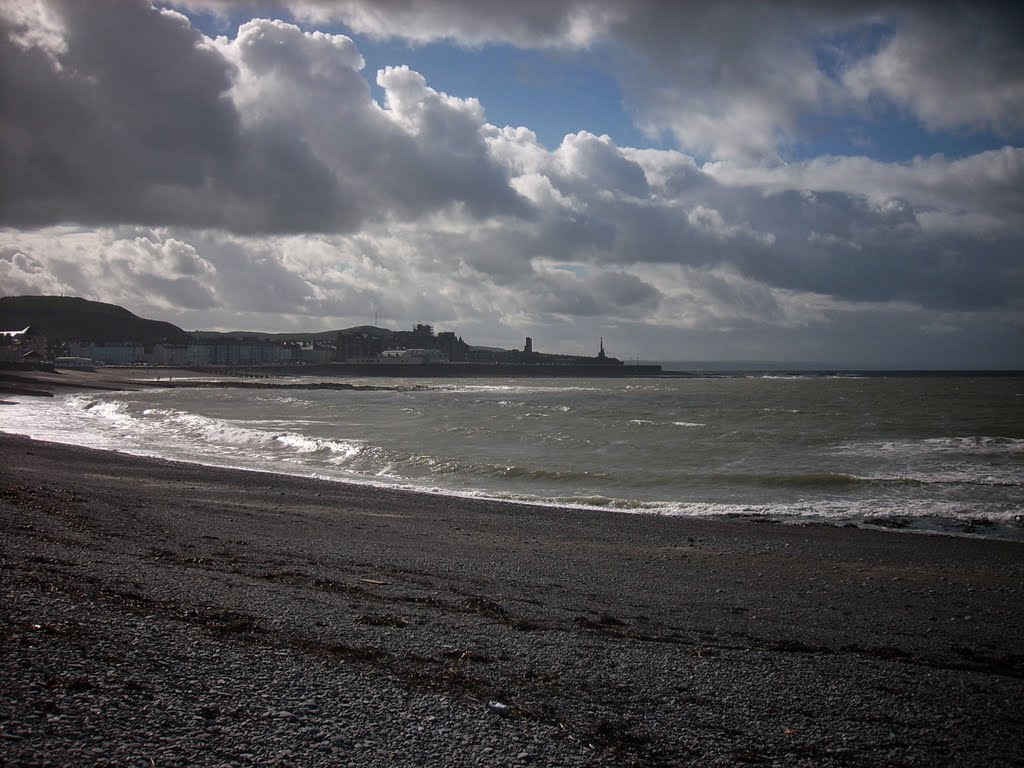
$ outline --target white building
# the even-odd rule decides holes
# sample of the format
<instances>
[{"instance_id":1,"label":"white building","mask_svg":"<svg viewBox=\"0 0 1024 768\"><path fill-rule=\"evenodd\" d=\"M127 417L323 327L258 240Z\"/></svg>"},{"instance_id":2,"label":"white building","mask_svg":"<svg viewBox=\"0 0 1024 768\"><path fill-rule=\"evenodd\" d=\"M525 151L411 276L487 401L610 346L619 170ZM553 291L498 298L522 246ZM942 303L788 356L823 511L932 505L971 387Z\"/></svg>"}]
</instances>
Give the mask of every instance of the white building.
<instances>
[{"instance_id":1,"label":"white building","mask_svg":"<svg viewBox=\"0 0 1024 768\"><path fill-rule=\"evenodd\" d=\"M189 343L186 351L187 365L192 366L207 366L210 362L210 345L203 343Z\"/></svg>"},{"instance_id":2,"label":"white building","mask_svg":"<svg viewBox=\"0 0 1024 768\"><path fill-rule=\"evenodd\" d=\"M146 357L143 345L133 342L71 342L69 346L70 357L86 357L100 363L115 365L129 365L145 363Z\"/></svg>"},{"instance_id":3,"label":"white building","mask_svg":"<svg viewBox=\"0 0 1024 768\"><path fill-rule=\"evenodd\" d=\"M208 365L210 358L210 344L191 342L187 344L176 344L158 343L154 345L150 359L153 364L167 366L197 367Z\"/></svg>"},{"instance_id":4,"label":"white building","mask_svg":"<svg viewBox=\"0 0 1024 768\"><path fill-rule=\"evenodd\" d=\"M164 366L189 366L188 345L181 344L158 343L154 345L151 360L153 364Z\"/></svg>"}]
</instances>

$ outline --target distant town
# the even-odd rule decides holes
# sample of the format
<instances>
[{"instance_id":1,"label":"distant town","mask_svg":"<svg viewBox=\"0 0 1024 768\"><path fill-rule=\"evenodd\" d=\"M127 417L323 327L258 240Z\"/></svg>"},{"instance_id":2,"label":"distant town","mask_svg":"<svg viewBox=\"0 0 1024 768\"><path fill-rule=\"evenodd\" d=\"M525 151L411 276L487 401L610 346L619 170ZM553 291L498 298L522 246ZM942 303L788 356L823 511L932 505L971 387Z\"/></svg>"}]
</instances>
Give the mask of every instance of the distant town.
<instances>
[{"instance_id":1,"label":"distant town","mask_svg":"<svg viewBox=\"0 0 1024 768\"><path fill-rule=\"evenodd\" d=\"M118 339L79 339L63 342L58 349L48 345L46 336L29 326L20 330L0 332L0 359L14 361L76 358L83 362L107 365L147 365L192 367L221 366L316 364L337 363L391 365L418 365L465 362L471 363L562 364L598 363L622 366L622 361L606 356L602 342L597 357L538 353L532 349L532 338L527 337L523 349L504 350L472 347L453 332L435 333L430 325L418 324L410 332L374 328L370 331L339 331L333 341L315 341L279 340L264 336L243 334L216 338L200 338L184 343L158 342L148 346L138 341Z\"/></svg>"},{"instance_id":2,"label":"distant town","mask_svg":"<svg viewBox=\"0 0 1024 768\"><path fill-rule=\"evenodd\" d=\"M50 300L50 306L61 308L50 316L26 313L19 318L38 320L21 328L0 329L0 364L52 363L55 367L134 366L143 365L186 368L221 368L307 366L331 366L358 373L395 372L404 368L458 375L478 372L503 373L525 368L539 374L581 373L602 375L655 374L661 371L659 366L626 365L619 359L606 355L603 339L595 339L596 353L593 357L537 352L530 337L526 337L522 348L505 350L470 345L453 331L436 332L429 324L417 324L410 330L394 330L369 326L312 334L272 334L201 332L187 333L173 325L139 318L120 307L59 297L10 297L14 299ZM1 319L11 322L9 306ZM82 315L80 323L73 322L75 313Z\"/></svg>"}]
</instances>

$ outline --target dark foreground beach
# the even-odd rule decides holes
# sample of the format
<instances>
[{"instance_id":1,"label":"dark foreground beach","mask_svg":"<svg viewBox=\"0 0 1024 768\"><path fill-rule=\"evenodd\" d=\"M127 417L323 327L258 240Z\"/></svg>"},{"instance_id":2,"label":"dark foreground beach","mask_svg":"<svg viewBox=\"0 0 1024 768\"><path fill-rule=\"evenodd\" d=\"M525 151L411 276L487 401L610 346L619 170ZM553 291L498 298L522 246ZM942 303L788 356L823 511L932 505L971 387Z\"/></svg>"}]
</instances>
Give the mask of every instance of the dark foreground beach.
<instances>
[{"instance_id":1,"label":"dark foreground beach","mask_svg":"<svg viewBox=\"0 0 1024 768\"><path fill-rule=\"evenodd\" d=\"M338 765L365 766L558 765L1000 766L1024 764L1024 545L995 541L827 528L675 519L503 505L141 459L0 435L0 501L2 670L0 674L0 765Z\"/></svg>"}]
</instances>

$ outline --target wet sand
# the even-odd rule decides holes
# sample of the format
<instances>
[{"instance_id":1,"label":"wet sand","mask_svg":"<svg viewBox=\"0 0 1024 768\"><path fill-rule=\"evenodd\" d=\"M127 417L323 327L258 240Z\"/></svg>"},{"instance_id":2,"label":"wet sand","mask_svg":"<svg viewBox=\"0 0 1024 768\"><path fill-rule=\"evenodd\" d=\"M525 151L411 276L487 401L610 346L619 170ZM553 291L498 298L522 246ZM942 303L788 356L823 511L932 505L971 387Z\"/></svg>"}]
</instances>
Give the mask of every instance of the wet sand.
<instances>
[{"instance_id":1,"label":"wet sand","mask_svg":"<svg viewBox=\"0 0 1024 768\"><path fill-rule=\"evenodd\" d=\"M4 676L0 686L1 750L9 764L226 765L1010 765L1024 757L1024 544L847 529L666 518L506 505L144 459L1 435L0 444Z\"/></svg>"}]
</instances>

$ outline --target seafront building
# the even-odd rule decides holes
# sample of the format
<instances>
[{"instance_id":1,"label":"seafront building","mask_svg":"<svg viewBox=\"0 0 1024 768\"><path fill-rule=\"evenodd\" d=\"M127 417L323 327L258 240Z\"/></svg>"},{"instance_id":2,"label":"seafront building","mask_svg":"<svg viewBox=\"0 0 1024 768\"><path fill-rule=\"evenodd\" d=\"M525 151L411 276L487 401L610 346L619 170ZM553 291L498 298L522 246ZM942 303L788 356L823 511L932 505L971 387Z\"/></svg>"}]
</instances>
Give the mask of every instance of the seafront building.
<instances>
[{"instance_id":1,"label":"seafront building","mask_svg":"<svg viewBox=\"0 0 1024 768\"><path fill-rule=\"evenodd\" d=\"M348 332L342 331L337 334L336 343L336 352L335 361L341 363L371 363L376 361L384 350L384 342L382 337L365 332Z\"/></svg>"},{"instance_id":2,"label":"seafront building","mask_svg":"<svg viewBox=\"0 0 1024 768\"><path fill-rule=\"evenodd\" d=\"M115 341L85 342L74 341L69 344L69 357L88 358L98 363L109 365L132 365L141 363L146 361L145 349L142 344L128 341Z\"/></svg>"}]
</instances>

